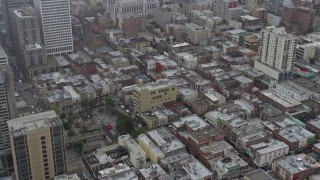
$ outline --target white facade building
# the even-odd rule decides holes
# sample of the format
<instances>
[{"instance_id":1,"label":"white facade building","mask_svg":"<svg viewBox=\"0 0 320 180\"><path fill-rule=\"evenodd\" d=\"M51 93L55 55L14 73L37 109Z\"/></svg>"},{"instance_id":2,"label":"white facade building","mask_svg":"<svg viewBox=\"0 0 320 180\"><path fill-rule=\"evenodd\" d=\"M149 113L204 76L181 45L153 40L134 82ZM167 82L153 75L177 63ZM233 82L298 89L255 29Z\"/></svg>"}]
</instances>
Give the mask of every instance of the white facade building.
<instances>
[{"instance_id":1,"label":"white facade building","mask_svg":"<svg viewBox=\"0 0 320 180\"><path fill-rule=\"evenodd\" d=\"M130 161L134 167L139 168L137 169L144 168L146 165L146 155L144 151L142 149L135 141L130 135L123 135L118 137L118 144L126 148L128 148L127 149L129 153Z\"/></svg>"},{"instance_id":2,"label":"white facade building","mask_svg":"<svg viewBox=\"0 0 320 180\"><path fill-rule=\"evenodd\" d=\"M287 82L283 82L276 84L276 90L286 94L287 95L300 102L303 101L310 99L310 98L312 95L312 91L311 91L306 88L302 87L295 83L290 81L285 81Z\"/></svg>"},{"instance_id":3,"label":"white facade building","mask_svg":"<svg viewBox=\"0 0 320 180\"><path fill-rule=\"evenodd\" d=\"M47 50L47 55L58 55L66 53L73 53L73 40L71 22L70 8L70 4L69 0L34 0L34 7L38 15L40 22L40 27L42 36L42 40Z\"/></svg>"},{"instance_id":4,"label":"white facade building","mask_svg":"<svg viewBox=\"0 0 320 180\"><path fill-rule=\"evenodd\" d=\"M106 4L105 3L107 10L109 10L111 18L114 21L112 22L116 22L118 12L119 13L121 14L126 13L136 13L146 15L152 15L152 17L154 13L154 9L158 8L160 7L160 3L159 0L108 0Z\"/></svg>"},{"instance_id":5,"label":"white facade building","mask_svg":"<svg viewBox=\"0 0 320 180\"><path fill-rule=\"evenodd\" d=\"M270 141L266 143L267 142L264 142L256 144L250 146L250 151L249 155L252 156L254 162L258 167L262 167L267 165L271 165L273 161L274 160L284 156L288 154L289 150L289 146L286 144L280 141L272 139L270 139Z\"/></svg>"},{"instance_id":6,"label":"white facade building","mask_svg":"<svg viewBox=\"0 0 320 180\"><path fill-rule=\"evenodd\" d=\"M260 55L259 59L255 64L255 68L256 68L264 72L265 74L270 76L275 79L279 80L283 80L287 79L288 74L283 74L283 72L287 72L291 71L294 63L297 41L297 37L290 34L286 33L284 28L279 28L273 26L263 29L262 34L262 41L259 54Z\"/></svg>"}]
</instances>

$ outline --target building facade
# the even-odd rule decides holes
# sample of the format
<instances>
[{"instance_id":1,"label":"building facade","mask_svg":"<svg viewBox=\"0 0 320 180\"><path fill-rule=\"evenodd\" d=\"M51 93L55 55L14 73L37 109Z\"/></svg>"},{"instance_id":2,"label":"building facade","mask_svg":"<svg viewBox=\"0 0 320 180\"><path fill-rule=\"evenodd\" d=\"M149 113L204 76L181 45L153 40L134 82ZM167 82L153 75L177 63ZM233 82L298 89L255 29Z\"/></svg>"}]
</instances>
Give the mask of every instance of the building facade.
<instances>
[{"instance_id":1,"label":"building facade","mask_svg":"<svg viewBox=\"0 0 320 180\"><path fill-rule=\"evenodd\" d=\"M145 85L144 86L141 82L139 87L138 85L134 90L133 97L134 113L137 114L147 111L154 107L161 105L168 102L174 101L176 100L177 92L177 85L173 84L166 79L160 79L155 82Z\"/></svg>"},{"instance_id":2,"label":"building facade","mask_svg":"<svg viewBox=\"0 0 320 180\"><path fill-rule=\"evenodd\" d=\"M22 117L8 121L8 126L10 130L10 139L15 172L15 176L17 180L26 179L52 179L56 176L61 175L66 173L65 150L63 126L62 121L59 119L54 111L48 111L41 113Z\"/></svg>"},{"instance_id":3,"label":"building facade","mask_svg":"<svg viewBox=\"0 0 320 180\"><path fill-rule=\"evenodd\" d=\"M10 15L11 21L12 33L16 35L13 37L14 47L16 51L19 60L19 64L23 66L22 70L25 76L29 79L34 76L36 76L42 73L41 65L47 65L47 56L46 51L44 47L41 42L39 23L37 15L35 11L32 7L22 7L24 8L12 10Z\"/></svg>"},{"instance_id":4,"label":"building facade","mask_svg":"<svg viewBox=\"0 0 320 180\"><path fill-rule=\"evenodd\" d=\"M255 63L255 68L263 72L268 75L277 80L283 80L287 79L291 70L292 70L295 58L295 54L297 42L297 37L290 34L286 33L284 28L278 28L271 26L273 27L268 27L262 30L262 37L259 58Z\"/></svg>"},{"instance_id":5,"label":"building facade","mask_svg":"<svg viewBox=\"0 0 320 180\"><path fill-rule=\"evenodd\" d=\"M58 1L54 0L34 0L34 7L39 18L40 22L40 26L43 44L44 44L48 55L59 55L73 52L73 40L71 22L70 8L70 4L69 0L62 0Z\"/></svg>"}]
</instances>

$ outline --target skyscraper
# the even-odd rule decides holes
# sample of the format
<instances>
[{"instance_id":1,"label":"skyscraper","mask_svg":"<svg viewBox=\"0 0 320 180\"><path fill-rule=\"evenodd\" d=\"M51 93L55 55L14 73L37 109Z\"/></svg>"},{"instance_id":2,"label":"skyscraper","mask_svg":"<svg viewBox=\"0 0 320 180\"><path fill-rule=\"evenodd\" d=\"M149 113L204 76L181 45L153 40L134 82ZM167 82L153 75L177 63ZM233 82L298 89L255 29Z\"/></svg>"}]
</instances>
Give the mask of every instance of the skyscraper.
<instances>
[{"instance_id":1,"label":"skyscraper","mask_svg":"<svg viewBox=\"0 0 320 180\"><path fill-rule=\"evenodd\" d=\"M10 148L10 144L8 127L6 122L11 119L16 117L17 113L16 104L14 93L13 82L13 73L11 68L8 63L8 58L5 52L0 45L0 177L8 174L12 169L12 161Z\"/></svg>"},{"instance_id":2,"label":"skyscraper","mask_svg":"<svg viewBox=\"0 0 320 180\"><path fill-rule=\"evenodd\" d=\"M10 132L10 138L15 174L17 180L46 179L52 179L56 176L66 173L65 152L64 138L62 121L59 119L54 111L48 111L41 113L22 117L8 121L8 125Z\"/></svg>"},{"instance_id":3,"label":"skyscraper","mask_svg":"<svg viewBox=\"0 0 320 180\"><path fill-rule=\"evenodd\" d=\"M17 8L20 8L26 5L29 5L30 0L1 0L2 5L2 9L1 10L3 14L6 28L7 34L7 42L9 46L13 48L12 35L11 27L10 14L10 10Z\"/></svg>"},{"instance_id":4,"label":"skyscraper","mask_svg":"<svg viewBox=\"0 0 320 180\"><path fill-rule=\"evenodd\" d=\"M284 28L278 28L273 26L263 29L262 34L261 47L260 45L259 58L255 63L255 68L256 68L262 71L266 74L279 81L289 79L291 71L294 63L296 46L297 44L297 37L291 34L286 33Z\"/></svg>"},{"instance_id":5,"label":"skyscraper","mask_svg":"<svg viewBox=\"0 0 320 180\"><path fill-rule=\"evenodd\" d=\"M73 52L73 40L71 22L70 8L70 4L69 0L34 0L33 3L40 22L40 26L42 38L42 41L47 51L47 55L58 55Z\"/></svg>"},{"instance_id":6,"label":"skyscraper","mask_svg":"<svg viewBox=\"0 0 320 180\"><path fill-rule=\"evenodd\" d=\"M11 24L13 34L16 34L13 38L16 51L16 55L18 56L19 64L23 67L22 70L26 78L30 79L34 76L47 72L46 69L47 59L46 51L44 47L41 42L39 23L37 15L35 11L32 7L28 6L29 7L24 7L20 9L15 9L11 11L10 17L12 25Z\"/></svg>"}]
</instances>

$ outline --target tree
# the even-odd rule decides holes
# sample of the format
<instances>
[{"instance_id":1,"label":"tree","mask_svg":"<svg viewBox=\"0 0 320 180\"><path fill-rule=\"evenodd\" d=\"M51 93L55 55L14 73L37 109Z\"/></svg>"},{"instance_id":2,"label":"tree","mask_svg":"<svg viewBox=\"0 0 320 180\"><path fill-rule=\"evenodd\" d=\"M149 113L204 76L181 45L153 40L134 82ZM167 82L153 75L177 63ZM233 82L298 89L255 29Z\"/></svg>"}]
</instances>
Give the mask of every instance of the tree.
<instances>
[{"instance_id":1,"label":"tree","mask_svg":"<svg viewBox=\"0 0 320 180\"><path fill-rule=\"evenodd\" d=\"M74 130L72 129L71 128L68 132L68 136L71 137L75 136L76 134Z\"/></svg>"},{"instance_id":2,"label":"tree","mask_svg":"<svg viewBox=\"0 0 320 180\"><path fill-rule=\"evenodd\" d=\"M67 122L64 122L63 120L63 126L65 130L70 130L71 129L71 125Z\"/></svg>"},{"instance_id":3,"label":"tree","mask_svg":"<svg viewBox=\"0 0 320 180\"><path fill-rule=\"evenodd\" d=\"M99 113L103 113L104 112L104 108L100 108L96 111Z\"/></svg>"},{"instance_id":4,"label":"tree","mask_svg":"<svg viewBox=\"0 0 320 180\"><path fill-rule=\"evenodd\" d=\"M311 64L315 64L315 58L309 58L309 63Z\"/></svg>"},{"instance_id":5,"label":"tree","mask_svg":"<svg viewBox=\"0 0 320 180\"><path fill-rule=\"evenodd\" d=\"M316 137L314 136L309 138L308 138L307 142L310 146L311 145L316 143Z\"/></svg>"},{"instance_id":6,"label":"tree","mask_svg":"<svg viewBox=\"0 0 320 180\"><path fill-rule=\"evenodd\" d=\"M82 126L81 130L80 128L80 133L83 134L87 133L87 127L86 126Z\"/></svg>"},{"instance_id":7,"label":"tree","mask_svg":"<svg viewBox=\"0 0 320 180\"><path fill-rule=\"evenodd\" d=\"M62 112L60 115L60 119L65 119L66 117L66 113Z\"/></svg>"},{"instance_id":8,"label":"tree","mask_svg":"<svg viewBox=\"0 0 320 180\"><path fill-rule=\"evenodd\" d=\"M121 134L125 134L130 133L133 129L134 125L130 117L127 116L123 114L119 113L117 113L117 121L116 130Z\"/></svg>"},{"instance_id":9,"label":"tree","mask_svg":"<svg viewBox=\"0 0 320 180\"><path fill-rule=\"evenodd\" d=\"M170 38L168 36L166 39L167 42L170 42Z\"/></svg>"},{"instance_id":10,"label":"tree","mask_svg":"<svg viewBox=\"0 0 320 180\"><path fill-rule=\"evenodd\" d=\"M106 96L105 98L105 102L107 105L114 106L115 105L115 101L109 96Z\"/></svg>"},{"instance_id":11,"label":"tree","mask_svg":"<svg viewBox=\"0 0 320 180\"><path fill-rule=\"evenodd\" d=\"M61 108L60 108L56 106L53 106L49 108L54 111L55 111L55 112L59 117L62 111Z\"/></svg>"},{"instance_id":12,"label":"tree","mask_svg":"<svg viewBox=\"0 0 320 180\"><path fill-rule=\"evenodd\" d=\"M135 129L130 132L130 134L133 138L137 138L142 132L142 129L140 128L136 130Z\"/></svg>"},{"instance_id":13,"label":"tree","mask_svg":"<svg viewBox=\"0 0 320 180\"><path fill-rule=\"evenodd\" d=\"M83 145L84 147L83 142L77 142L73 144L73 146L75 150L78 154L81 154L83 150Z\"/></svg>"},{"instance_id":14,"label":"tree","mask_svg":"<svg viewBox=\"0 0 320 180\"><path fill-rule=\"evenodd\" d=\"M92 99L90 100L86 99L81 102L81 106L84 108L94 108L96 106L97 100L98 99Z\"/></svg>"}]
</instances>

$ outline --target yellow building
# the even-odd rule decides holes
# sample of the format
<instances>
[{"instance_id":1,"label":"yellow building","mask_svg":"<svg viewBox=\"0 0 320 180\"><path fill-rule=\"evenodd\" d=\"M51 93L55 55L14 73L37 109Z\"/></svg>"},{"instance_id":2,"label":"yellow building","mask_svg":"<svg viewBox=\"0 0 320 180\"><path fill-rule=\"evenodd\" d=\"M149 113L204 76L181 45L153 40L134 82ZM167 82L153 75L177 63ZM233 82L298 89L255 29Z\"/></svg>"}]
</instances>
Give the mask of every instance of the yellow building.
<instances>
[{"instance_id":1,"label":"yellow building","mask_svg":"<svg viewBox=\"0 0 320 180\"><path fill-rule=\"evenodd\" d=\"M148 138L146 134L140 134L138 138L138 143L139 145L143 150L146 154L147 157L151 159L152 163L157 164L159 159L164 158L165 156L165 155L158 146L157 146Z\"/></svg>"},{"instance_id":2,"label":"yellow building","mask_svg":"<svg viewBox=\"0 0 320 180\"><path fill-rule=\"evenodd\" d=\"M176 85L171 83L168 79L161 79L154 82L144 85L140 80L139 82L139 86L135 87L134 93L133 95L134 109L134 113L136 114L140 114L141 112L145 112L149 110L153 107L155 107L161 105L168 102L175 101L177 96L177 87Z\"/></svg>"},{"instance_id":3,"label":"yellow building","mask_svg":"<svg viewBox=\"0 0 320 180\"><path fill-rule=\"evenodd\" d=\"M37 180L52 179L59 175L66 173L65 152L63 129L62 121L59 119L54 111L48 111L42 113L26 116L11 120L7 122L9 130L13 161L16 179L19 180L24 179Z\"/></svg>"}]
</instances>

